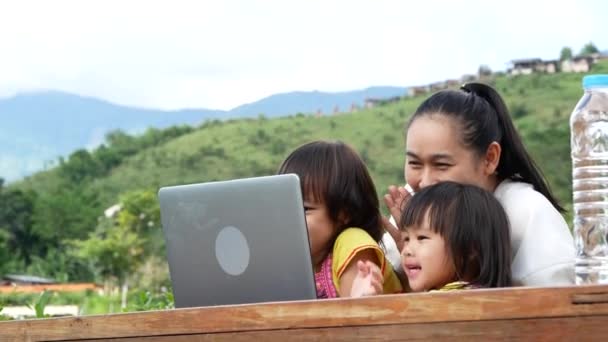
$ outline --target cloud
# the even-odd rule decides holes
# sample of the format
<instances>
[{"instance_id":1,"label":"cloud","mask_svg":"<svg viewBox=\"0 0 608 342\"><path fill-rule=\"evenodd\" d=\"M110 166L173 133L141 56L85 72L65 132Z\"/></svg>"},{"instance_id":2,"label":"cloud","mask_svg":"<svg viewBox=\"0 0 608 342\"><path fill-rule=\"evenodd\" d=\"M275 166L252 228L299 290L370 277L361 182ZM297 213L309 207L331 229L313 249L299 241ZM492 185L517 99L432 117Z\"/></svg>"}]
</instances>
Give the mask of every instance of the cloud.
<instances>
[{"instance_id":1,"label":"cloud","mask_svg":"<svg viewBox=\"0 0 608 342\"><path fill-rule=\"evenodd\" d=\"M235 1L78 1L56 0L51 2L37 1L21 1L4 4L0 16L0 43L3 53L0 63L0 96L31 89L53 89L99 97L122 104L170 109L192 107L227 109L279 92L316 89L330 91L347 90L376 85L415 85L475 72L480 64L487 64L494 69L502 69L510 59L528 57L556 58L562 45L571 45L576 52L587 41L592 40L602 48L608 47L603 18L608 11L608 3L597 0L579 1L566 6L549 1L427 1L423 2L383 1Z\"/></svg>"}]
</instances>

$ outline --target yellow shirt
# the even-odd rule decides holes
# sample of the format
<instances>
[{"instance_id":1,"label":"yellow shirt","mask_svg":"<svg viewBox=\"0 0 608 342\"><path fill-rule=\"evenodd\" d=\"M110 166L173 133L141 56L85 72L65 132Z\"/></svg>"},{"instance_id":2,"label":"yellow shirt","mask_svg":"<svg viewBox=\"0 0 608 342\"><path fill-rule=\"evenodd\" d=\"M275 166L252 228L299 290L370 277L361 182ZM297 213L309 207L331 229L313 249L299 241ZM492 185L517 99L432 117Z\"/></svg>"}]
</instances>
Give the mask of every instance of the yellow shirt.
<instances>
[{"instance_id":1,"label":"yellow shirt","mask_svg":"<svg viewBox=\"0 0 608 342\"><path fill-rule=\"evenodd\" d=\"M332 279L335 287L338 291L339 296L340 283L339 279L355 256L360 252L368 249L372 249L376 252L384 280L383 287L383 293L386 294L398 293L402 292L402 286L391 265L387 260L383 252L376 241L365 231L359 228L348 228L339 234L333 246L332 259Z\"/></svg>"},{"instance_id":2,"label":"yellow shirt","mask_svg":"<svg viewBox=\"0 0 608 342\"><path fill-rule=\"evenodd\" d=\"M470 283L462 281L454 281L456 282L452 282L445 285L439 289L428 291L431 292L442 292L449 291L462 290L480 288L477 286L471 285Z\"/></svg>"}]
</instances>

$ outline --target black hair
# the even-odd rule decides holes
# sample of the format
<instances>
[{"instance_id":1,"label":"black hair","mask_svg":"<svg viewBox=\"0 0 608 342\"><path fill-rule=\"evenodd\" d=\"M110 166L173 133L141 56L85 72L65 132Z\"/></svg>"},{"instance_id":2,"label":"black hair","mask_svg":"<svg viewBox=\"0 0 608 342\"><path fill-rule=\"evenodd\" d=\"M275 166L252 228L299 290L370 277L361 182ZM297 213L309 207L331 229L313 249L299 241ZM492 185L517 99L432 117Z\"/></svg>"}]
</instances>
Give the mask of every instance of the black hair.
<instances>
[{"instance_id":1,"label":"black hair","mask_svg":"<svg viewBox=\"0 0 608 342\"><path fill-rule=\"evenodd\" d=\"M401 216L400 230L421 228L427 222L430 229L443 237L446 244L446 252L452 259L459 280L466 281L481 287L503 287L512 285L511 272L511 253L510 232L508 219L502 206L490 192L476 186L452 182L442 182L424 188L410 199L406 204Z\"/></svg>"},{"instance_id":2,"label":"black hair","mask_svg":"<svg viewBox=\"0 0 608 342\"><path fill-rule=\"evenodd\" d=\"M540 169L533 160L527 151L512 121L506 105L496 90L489 86L481 83L467 83L458 90L446 90L437 92L423 102L418 108L408 123L407 128L420 116L438 114L453 118L459 126L463 145L473 149L478 155L483 156L492 142L497 142L501 147L501 154L496 172L499 180L510 179L525 182L533 185L534 189L544 195L559 212L566 211L552 193Z\"/></svg>"},{"instance_id":3,"label":"black hair","mask_svg":"<svg viewBox=\"0 0 608 342\"><path fill-rule=\"evenodd\" d=\"M326 205L330 219L338 228L334 238L343 230L349 227L355 227L363 229L378 243L381 239L383 233L377 193L373 182L365 164L353 148L340 141L331 142L327 141L313 141L299 147L288 156L278 170L278 174L295 173L300 177L302 192L304 198L308 197L318 203L322 203Z\"/></svg>"}]
</instances>

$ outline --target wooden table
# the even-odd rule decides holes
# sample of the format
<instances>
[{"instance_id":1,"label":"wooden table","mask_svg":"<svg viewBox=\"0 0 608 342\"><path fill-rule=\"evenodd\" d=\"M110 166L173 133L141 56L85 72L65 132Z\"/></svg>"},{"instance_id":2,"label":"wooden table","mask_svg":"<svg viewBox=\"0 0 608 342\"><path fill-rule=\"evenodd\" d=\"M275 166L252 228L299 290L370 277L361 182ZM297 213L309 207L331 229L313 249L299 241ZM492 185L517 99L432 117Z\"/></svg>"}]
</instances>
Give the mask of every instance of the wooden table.
<instances>
[{"instance_id":1,"label":"wooden table","mask_svg":"<svg viewBox=\"0 0 608 342\"><path fill-rule=\"evenodd\" d=\"M185 341L318 340L508 340L572 340L578 342L588 340L608 341L608 286L582 286L578 287L492 289L434 293L391 295L366 298L274 303L170 310L134 313L20 321L0 322L0 341L95 341L122 342L141 341L152 342Z\"/></svg>"}]
</instances>

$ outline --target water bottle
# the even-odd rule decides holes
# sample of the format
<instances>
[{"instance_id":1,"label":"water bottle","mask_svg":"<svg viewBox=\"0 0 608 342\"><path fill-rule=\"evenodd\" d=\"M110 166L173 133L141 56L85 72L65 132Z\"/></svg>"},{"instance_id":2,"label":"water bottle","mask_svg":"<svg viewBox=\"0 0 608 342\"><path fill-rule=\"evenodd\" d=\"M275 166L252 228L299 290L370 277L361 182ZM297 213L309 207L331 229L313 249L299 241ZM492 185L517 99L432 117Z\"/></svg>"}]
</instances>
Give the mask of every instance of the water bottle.
<instances>
[{"instance_id":1,"label":"water bottle","mask_svg":"<svg viewBox=\"0 0 608 342\"><path fill-rule=\"evenodd\" d=\"M573 231L576 251L575 262L575 278L577 284L608 284L608 106L608 75L590 75L583 78L584 95L579 101L570 117L571 143L571 154L573 166L573 190L574 224Z\"/></svg>"}]
</instances>

